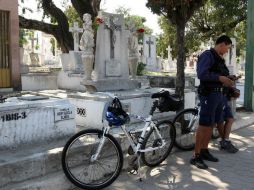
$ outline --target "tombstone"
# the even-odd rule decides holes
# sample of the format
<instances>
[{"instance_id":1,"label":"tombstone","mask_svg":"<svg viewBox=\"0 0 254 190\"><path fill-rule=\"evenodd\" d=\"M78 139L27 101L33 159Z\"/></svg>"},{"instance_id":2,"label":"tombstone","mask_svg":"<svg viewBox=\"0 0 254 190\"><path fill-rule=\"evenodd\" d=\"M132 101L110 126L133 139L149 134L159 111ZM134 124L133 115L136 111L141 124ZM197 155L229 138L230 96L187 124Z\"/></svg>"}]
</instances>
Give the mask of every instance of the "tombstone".
<instances>
[{"instance_id":1,"label":"tombstone","mask_svg":"<svg viewBox=\"0 0 254 190\"><path fill-rule=\"evenodd\" d=\"M74 118L75 114L74 106L66 99L53 98L49 98L44 96L37 96L27 95L25 96L8 98L5 102L0 104L0 111L1 115L0 124L0 150L20 147L20 148L26 144L31 144L40 142L44 143L48 143L53 141L59 138L67 135L71 135L75 133L76 124Z\"/></svg>"},{"instance_id":2,"label":"tombstone","mask_svg":"<svg viewBox=\"0 0 254 190\"><path fill-rule=\"evenodd\" d=\"M144 62L146 65L146 70L154 71L158 71L159 69L156 60L157 57L156 52L156 40L155 36L145 34L144 37L143 43L144 49Z\"/></svg>"},{"instance_id":3,"label":"tombstone","mask_svg":"<svg viewBox=\"0 0 254 190\"><path fill-rule=\"evenodd\" d=\"M127 40L129 35L129 31L125 29L123 15L106 13L107 12L100 12L99 17L101 17L103 21L99 26L97 31L97 35L95 61L94 70L92 76L92 80L83 80L82 83L88 91L97 91L120 90L124 90L137 88L141 85L137 81L129 79L128 56L128 45Z\"/></svg>"},{"instance_id":4,"label":"tombstone","mask_svg":"<svg viewBox=\"0 0 254 190\"><path fill-rule=\"evenodd\" d=\"M80 27L79 29L78 22L74 22L73 28L72 26L71 28L70 26L69 31L73 33L74 45L74 50L75 52L79 51L79 33L82 33L83 31L82 27L81 29Z\"/></svg>"},{"instance_id":5,"label":"tombstone","mask_svg":"<svg viewBox=\"0 0 254 190\"><path fill-rule=\"evenodd\" d=\"M69 51L69 53L64 53L60 55L60 58L63 69L58 75L57 79L57 83L59 88L64 89L78 91L85 91L85 87L80 84L84 77L84 65L82 59L82 51L79 51L79 34L84 30L81 28L79 28L77 23L75 22L73 27L70 28L70 30L73 34L74 44L74 49L73 51Z\"/></svg>"},{"instance_id":6,"label":"tombstone","mask_svg":"<svg viewBox=\"0 0 254 190\"><path fill-rule=\"evenodd\" d=\"M171 53L172 49L169 44L167 49L166 49L168 52L168 59L167 60L169 65L169 69L172 70L176 69L175 65L172 58L172 54Z\"/></svg>"},{"instance_id":7,"label":"tombstone","mask_svg":"<svg viewBox=\"0 0 254 190\"><path fill-rule=\"evenodd\" d=\"M38 66L36 67L40 66L40 62L39 55L40 54L32 52L30 53L31 65L29 66L36 66L34 67Z\"/></svg>"},{"instance_id":8,"label":"tombstone","mask_svg":"<svg viewBox=\"0 0 254 190\"><path fill-rule=\"evenodd\" d=\"M79 27L77 21L76 23L75 21L73 27L70 27L69 31L72 32L73 36L74 44L74 50L69 51L69 53L64 53L60 55L61 63L62 63L63 71L64 71L71 74L80 74L84 73L84 70L82 62L81 53L79 50L79 33L82 33L84 29L80 28Z\"/></svg>"},{"instance_id":9,"label":"tombstone","mask_svg":"<svg viewBox=\"0 0 254 190\"><path fill-rule=\"evenodd\" d=\"M38 37L36 38L32 37L30 38L31 42L31 51L33 51L29 54L30 56L31 62L32 63L28 66L37 67L41 66L40 61L39 54L34 52L35 48L34 45L34 41L37 41L38 44Z\"/></svg>"},{"instance_id":10,"label":"tombstone","mask_svg":"<svg viewBox=\"0 0 254 190\"><path fill-rule=\"evenodd\" d=\"M231 38L232 42L232 46L229 50L227 54L225 56L225 62L230 72L230 74L234 74L235 76L236 72L236 40L235 38Z\"/></svg>"}]
</instances>

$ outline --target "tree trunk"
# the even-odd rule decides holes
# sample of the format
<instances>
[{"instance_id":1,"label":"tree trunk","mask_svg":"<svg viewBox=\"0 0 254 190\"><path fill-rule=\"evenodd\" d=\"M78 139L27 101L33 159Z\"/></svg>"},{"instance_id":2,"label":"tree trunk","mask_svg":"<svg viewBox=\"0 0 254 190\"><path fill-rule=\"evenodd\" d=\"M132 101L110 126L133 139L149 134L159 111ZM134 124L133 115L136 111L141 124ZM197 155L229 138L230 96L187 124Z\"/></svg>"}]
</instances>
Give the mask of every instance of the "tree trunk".
<instances>
[{"instance_id":1,"label":"tree trunk","mask_svg":"<svg viewBox=\"0 0 254 190\"><path fill-rule=\"evenodd\" d=\"M100 4L101 0L71 0L73 6L78 13L81 19L83 19L83 14L88 13L91 15L92 19L94 19L98 14L99 9L100 11Z\"/></svg>"},{"instance_id":2,"label":"tree trunk","mask_svg":"<svg viewBox=\"0 0 254 190\"><path fill-rule=\"evenodd\" d=\"M176 86L175 93L179 95L180 97L184 99L185 78L184 67L185 69L185 49L184 45L185 31L185 23L183 22L179 22L177 25L177 62L177 69L176 82Z\"/></svg>"}]
</instances>

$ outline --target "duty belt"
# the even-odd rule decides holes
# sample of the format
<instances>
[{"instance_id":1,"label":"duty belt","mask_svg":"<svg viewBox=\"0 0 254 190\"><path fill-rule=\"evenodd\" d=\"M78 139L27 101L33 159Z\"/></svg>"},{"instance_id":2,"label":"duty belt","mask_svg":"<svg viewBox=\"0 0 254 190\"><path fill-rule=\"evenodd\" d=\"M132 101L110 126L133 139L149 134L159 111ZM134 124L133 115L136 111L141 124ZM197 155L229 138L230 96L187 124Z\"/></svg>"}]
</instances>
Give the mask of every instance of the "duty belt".
<instances>
[{"instance_id":1,"label":"duty belt","mask_svg":"<svg viewBox=\"0 0 254 190\"><path fill-rule=\"evenodd\" d=\"M211 91L214 92L223 92L223 87L215 87L211 88Z\"/></svg>"}]
</instances>

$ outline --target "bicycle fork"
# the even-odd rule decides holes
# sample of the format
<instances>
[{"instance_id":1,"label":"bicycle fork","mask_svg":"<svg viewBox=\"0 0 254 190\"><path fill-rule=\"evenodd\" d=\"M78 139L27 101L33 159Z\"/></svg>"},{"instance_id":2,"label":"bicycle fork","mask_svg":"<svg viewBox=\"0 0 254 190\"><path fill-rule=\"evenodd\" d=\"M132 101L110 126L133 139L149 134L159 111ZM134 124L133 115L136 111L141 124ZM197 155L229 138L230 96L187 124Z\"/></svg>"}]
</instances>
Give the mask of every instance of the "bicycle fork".
<instances>
[{"instance_id":1,"label":"bicycle fork","mask_svg":"<svg viewBox=\"0 0 254 190\"><path fill-rule=\"evenodd\" d=\"M92 155L90 161L93 162L97 160L98 156L100 153L105 142L105 134L107 134L109 130L109 127L108 126L103 128L103 133L97 149L95 153L95 154Z\"/></svg>"}]
</instances>

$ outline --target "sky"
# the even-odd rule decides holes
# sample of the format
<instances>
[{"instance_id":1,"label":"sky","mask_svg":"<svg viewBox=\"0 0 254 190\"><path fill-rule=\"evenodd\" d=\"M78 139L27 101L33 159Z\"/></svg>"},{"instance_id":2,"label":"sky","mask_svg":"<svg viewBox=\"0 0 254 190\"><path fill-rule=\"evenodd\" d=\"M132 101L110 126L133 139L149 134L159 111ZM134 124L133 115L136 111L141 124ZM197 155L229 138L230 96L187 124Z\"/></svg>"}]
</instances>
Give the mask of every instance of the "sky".
<instances>
[{"instance_id":1,"label":"sky","mask_svg":"<svg viewBox=\"0 0 254 190\"><path fill-rule=\"evenodd\" d=\"M123 6L130 9L130 13L131 15L135 15L142 16L146 18L146 22L144 24L152 29L153 29L153 35L158 34L162 32L157 22L158 21L158 17L157 15L152 13L151 10L146 7L146 4L147 0L101 0L101 9L105 10L107 12L114 12L114 10L120 6ZM31 18L40 17L41 19L41 13L38 13L36 10L37 3L33 0L25 0L25 5L35 10L33 14L32 14L28 12L26 13L26 17ZM61 8L61 4L59 0L54 0L54 3L60 8Z\"/></svg>"},{"instance_id":2,"label":"sky","mask_svg":"<svg viewBox=\"0 0 254 190\"><path fill-rule=\"evenodd\" d=\"M132 15L136 15L145 17L146 19L145 25L153 29L153 34L157 34L162 32L158 24L158 17L157 15L152 13L151 10L146 7L146 4L147 0L102 0L101 3L101 8L108 12L114 12L114 10L120 6L123 6L130 9L130 14Z\"/></svg>"}]
</instances>

